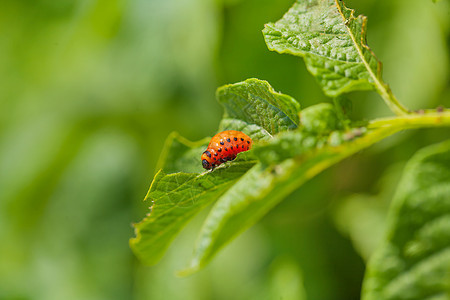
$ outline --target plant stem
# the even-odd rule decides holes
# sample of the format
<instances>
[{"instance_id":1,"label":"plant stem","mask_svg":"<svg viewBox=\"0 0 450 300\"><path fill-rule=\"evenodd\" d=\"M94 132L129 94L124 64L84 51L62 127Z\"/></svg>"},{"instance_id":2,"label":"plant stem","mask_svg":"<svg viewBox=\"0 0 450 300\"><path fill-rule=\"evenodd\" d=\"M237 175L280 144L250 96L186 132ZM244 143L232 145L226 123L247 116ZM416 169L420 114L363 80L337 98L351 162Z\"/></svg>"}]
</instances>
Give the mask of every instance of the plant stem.
<instances>
[{"instance_id":1,"label":"plant stem","mask_svg":"<svg viewBox=\"0 0 450 300\"><path fill-rule=\"evenodd\" d=\"M426 127L431 127L450 126L450 109L445 109L441 111L433 110L427 110L420 113L410 113L410 114L393 117L376 119L370 122L369 121L368 129L373 129L383 127L400 128L400 130L407 129Z\"/></svg>"},{"instance_id":2,"label":"plant stem","mask_svg":"<svg viewBox=\"0 0 450 300\"><path fill-rule=\"evenodd\" d=\"M385 102L388 106L396 115L401 116L407 115L412 113L405 107L405 106L401 104L392 92L389 87L384 84L377 79L375 82L376 84L377 89L379 93Z\"/></svg>"}]
</instances>

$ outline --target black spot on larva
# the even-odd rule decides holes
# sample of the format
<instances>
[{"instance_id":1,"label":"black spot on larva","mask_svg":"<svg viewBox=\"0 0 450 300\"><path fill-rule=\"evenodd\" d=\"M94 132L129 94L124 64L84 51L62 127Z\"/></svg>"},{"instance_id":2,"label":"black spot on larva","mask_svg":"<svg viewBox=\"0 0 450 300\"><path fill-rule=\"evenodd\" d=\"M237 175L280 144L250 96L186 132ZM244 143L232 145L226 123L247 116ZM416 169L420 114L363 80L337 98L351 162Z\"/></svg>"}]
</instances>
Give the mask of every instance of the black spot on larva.
<instances>
[{"instance_id":1,"label":"black spot on larva","mask_svg":"<svg viewBox=\"0 0 450 300\"><path fill-rule=\"evenodd\" d=\"M244 141L244 138L241 138L241 141Z\"/></svg>"},{"instance_id":2,"label":"black spot on larva","mask_svg":"<svg viewBox=\"0 0 450 300\"><path fill-rule=\"evenodd\" d=\"M227 138L227 142L231 142L230 138Z\"/></svg>"},{"instance_id":3,"label":"black spot on larva","mask_svg":"<svg viewBox=\"0 0 450 300\"><path fill-rule=\"evenodd\" d=\"M215 156L214 159L215 160L217 160Z\"/></svg>"},{"instance_id":4,"label":"black spot on larva","mask_svg":"<svg viewBox=\"0 0 450 300\"><path fill-rule=\"evenodd\" d=\"M213 155L218 156L218 153L217 152Z\"/></svg>"},{"instance_id":5,"label":"black spot on larva","mask_svg":"<svg viewBox=\"0 0 450 300\"><path fill-rule=\"evenodd\" d=\"M222 158L220 160L223 164L224 162L225 164L226 160Z\"/></svg>"},{"instance_id":6,"label":"black spot on larva","mask_svg":"<svg viewBox=\"0 0 450 300\"><path fill-rule=\"evenodd\" d=\"M247 150L249 150L249 147L247 145Z\"/></svg>"},{"instance_id":7,"label":"black spot on larva","mask_svg":"<svg viewBox=\"0 0 450 300\"><path fill-rule=\"evenodd\" d=\"M224 145L224 142L222 141L219 143L222 145Z\"/></svg>"},{"instance_id":8,"label":"black spot on larva","mask_svg":"<svg viewBox=\"0 0 450 300\"><path fill-rule=\"evenodd\" d=\"M244 149L244 145L242 145L242 149Z\"/></svg>"},{"instance_id":9,"label":"black spot on larva","mask_svg":"<svg viewBox=\"0 0 450 300\"><path fill-rule=\"evenodd\" d=\"M211 153L208 151L203 152L210 158L211 158Z\"/></svg>"},{"instance_id":10,"label":"black spot on larva","mask_svg":"<svg viewBox=\"0 0 450 300\"><path fill-rule=\"evenodd\" d=\"M233 150L233 146L229 147L232 149L230 150Z\"/></svg>"},{"instance_id":11,"label":"black spot on larva","mask_svg":"<svg viewBox=\"0 0 450 300\"><path fill-rule=\"evenodd\" d=\"M250 144L250 142L251 141L247 140L247 144Z\"/></svg>"},{"instance_id":12,"label":"black spot on larva","mask_svg":"<svg viewBox=\"0 0 450 300\"><path fill-rule=\"evenodd\" d=\"M237 137L234 137L234 141L237 141Z\"/></svg>"},{"instance_id":13,"label":"black spot on larva","mask_svg":"<svg viewBox=\"0 0 450 300\"><path fill-rule=\"evenodd\" d=\"M222 150L222 148L220 148L219 147L218 152L221 152Z\"/></svg>"},{"instance_id":14,"label":"black spot on larva","mask_svg":"<svg viewBox=\"0 0 450 300\"><path fill-rule=\"evenodd\" d=\"M229 151L228 150L225 146L225 151Z\"/></svg>"}]
</instances>

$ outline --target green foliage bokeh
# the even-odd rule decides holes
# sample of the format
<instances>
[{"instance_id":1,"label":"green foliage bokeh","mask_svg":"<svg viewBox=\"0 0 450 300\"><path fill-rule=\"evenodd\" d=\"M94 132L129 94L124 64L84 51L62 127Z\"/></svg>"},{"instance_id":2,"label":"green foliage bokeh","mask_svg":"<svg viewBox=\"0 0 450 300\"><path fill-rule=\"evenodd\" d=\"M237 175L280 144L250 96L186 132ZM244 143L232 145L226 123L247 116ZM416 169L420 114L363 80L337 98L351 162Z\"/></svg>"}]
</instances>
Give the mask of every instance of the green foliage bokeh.
<instances>
[{"instance_id":1,"label":"green foliage bokeh","mask_svg":"<svg viewBox=\"0 0 450 300\"><path fill-rule=\"evenodd\" d=\"M195 220L175 242L161 264L150 268L140 265L131 253L127 240L133 235L131 223L140 220L149 207L142 203L166 136L174 130L193 141L214 134L222 113L214 97L217 86L256 77L267 80L278 90L293 96L305 107L327 100L300 59L267 51L261 31L264 24L280 18L293 1L246 0L92 1L5 1L0 2L0 74L1 78L0 105L0 299L273 299L281 296L290 299L338 299L359 299L365 254L353 249L373 250L372 241L356 240L340 215L360 212L361 207L345 206L351 194L378 203L363 208L374 228L383 226L386 203L391 198L389 176L419 148L450 136L448 129L421 130L413 133L404 133L356 156L323 173L290 196L259 224L239 238L201 273L182 280L173 276L173 270L181 267L190 255L199 222ZM384 77L398 97L411 108L450 106L448 1L348 1L348 5L369 17L368 41L384 65ZM351 94L357 116L365 118L387 114L387 109L374 92Z\"/></svg>"}]
</instances>

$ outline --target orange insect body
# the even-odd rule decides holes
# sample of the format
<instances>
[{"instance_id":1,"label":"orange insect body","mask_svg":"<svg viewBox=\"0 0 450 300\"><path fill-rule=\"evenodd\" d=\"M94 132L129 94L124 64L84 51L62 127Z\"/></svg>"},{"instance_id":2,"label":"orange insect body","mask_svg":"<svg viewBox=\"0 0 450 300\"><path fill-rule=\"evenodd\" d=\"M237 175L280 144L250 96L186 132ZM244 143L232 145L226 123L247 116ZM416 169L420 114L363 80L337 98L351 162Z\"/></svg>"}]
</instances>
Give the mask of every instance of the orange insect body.
<instances>
[{"instance_id":1,"label":"orange insect body","mask_svg":"<svg viewBox=\"0 0 450 300\"><path fill-rule=\"evenodd\" d=\"M251 149L252 145L252 139L241 131L229 130L218 133L211 140L206 151L202 154L201 158L203 167L208 170L213 169L217 166L225 162L230 161L235 159L238 153Z\"/></svg>"}]
</instances>

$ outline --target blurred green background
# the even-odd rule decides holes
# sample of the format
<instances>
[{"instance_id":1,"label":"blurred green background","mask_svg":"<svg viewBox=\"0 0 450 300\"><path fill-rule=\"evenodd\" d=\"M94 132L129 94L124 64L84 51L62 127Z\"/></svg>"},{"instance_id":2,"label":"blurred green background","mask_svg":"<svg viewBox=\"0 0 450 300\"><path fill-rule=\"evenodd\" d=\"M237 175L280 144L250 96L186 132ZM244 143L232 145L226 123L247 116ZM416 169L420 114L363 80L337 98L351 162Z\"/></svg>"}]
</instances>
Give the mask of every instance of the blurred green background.
<instances>
[{"instance_id":1,"label":"blurred green background","mask_svg":"<svg viewBox=\"0 0 450 300\"><path fill-rule=\"evenodd\" d=\"M312 76L308 74L301 59L267 51L261 32L264 23L278 20L294 1L250 0L77 0L2 0L0 7L0 299L358 299L365 262L382 234L386 209L405 161L419 148L450 137L449 129L421 130L399 134L324 172L289 197L259 223L224 249L206 269L188 278L175 278L174 271L186 266L205 212L197 217L176 240L161 263L153 267L142 266L133 255L127 241L133 236L132 223L141 220L149 206L142 201L154 173L154 168L166 136L176 130L191 141L215 134L222 112L213 95L218 86L252 77L268 80L276 90L294 96L304 107L326 100ZM449 68L450 14L448 1L368 0L363 1L349 0L346 4L369 17L369 43L384 65L384 77L400 100L413 109L450 105ZM354 119L389 115L382 101L373 91L350 94L355 106Z\"/></svg>"}]
</instances>

